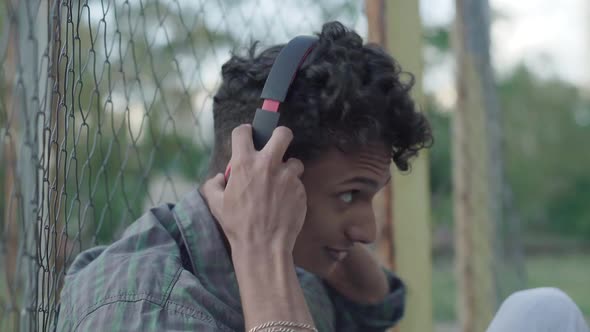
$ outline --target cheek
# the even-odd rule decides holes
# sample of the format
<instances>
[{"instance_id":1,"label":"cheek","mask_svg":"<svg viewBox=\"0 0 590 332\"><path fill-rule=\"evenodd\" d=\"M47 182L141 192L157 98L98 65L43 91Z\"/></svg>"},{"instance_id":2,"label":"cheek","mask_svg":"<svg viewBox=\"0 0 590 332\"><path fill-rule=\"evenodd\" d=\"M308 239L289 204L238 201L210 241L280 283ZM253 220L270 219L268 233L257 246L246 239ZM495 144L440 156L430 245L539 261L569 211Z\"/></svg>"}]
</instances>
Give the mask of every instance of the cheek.
<instances>
[{"instance_id":1,"label":"cheek","mask_svg":"<svg viewBox=\"0 0 590 332\"><path fill-rule=\"evenodd\" d=\"M305 222L302 231L306 236L317 240L334 237L334 233L339 231L342 219L334 208L329 202L324 202L315 201L308 203L307 213Z\"/></svg>"}]
</instances>

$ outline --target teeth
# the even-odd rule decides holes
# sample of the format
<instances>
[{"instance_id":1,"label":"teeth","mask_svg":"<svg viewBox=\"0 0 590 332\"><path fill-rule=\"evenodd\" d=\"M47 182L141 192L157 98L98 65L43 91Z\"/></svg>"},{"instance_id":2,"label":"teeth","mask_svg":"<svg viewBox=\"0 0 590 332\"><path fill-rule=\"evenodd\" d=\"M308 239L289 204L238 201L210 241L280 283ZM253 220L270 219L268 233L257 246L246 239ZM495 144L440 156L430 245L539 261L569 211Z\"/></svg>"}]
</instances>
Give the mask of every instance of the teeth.
<instances>
[{"instance_id":1,"label":"teeth","mask_svg":"<svg viewBox=\"0 0 590 332\"><path fill-rule=\"evenodd\" d=\"M347 252L340 252L336 255L338 256L338 260L341 261L347 256Z\"/></svg>"},{"instance_id":2,"label":"teeth","mask_svg":"<svg viewBox=\"0 0 590 332\"><path fill-rule=\"evenodd\" d=\"M333 258L334 259L338 261L341 261L345 259L348 253L349 252L344 251L332 250L330 249L329 251L331 255Z\"/></svg>"}]
</instances>

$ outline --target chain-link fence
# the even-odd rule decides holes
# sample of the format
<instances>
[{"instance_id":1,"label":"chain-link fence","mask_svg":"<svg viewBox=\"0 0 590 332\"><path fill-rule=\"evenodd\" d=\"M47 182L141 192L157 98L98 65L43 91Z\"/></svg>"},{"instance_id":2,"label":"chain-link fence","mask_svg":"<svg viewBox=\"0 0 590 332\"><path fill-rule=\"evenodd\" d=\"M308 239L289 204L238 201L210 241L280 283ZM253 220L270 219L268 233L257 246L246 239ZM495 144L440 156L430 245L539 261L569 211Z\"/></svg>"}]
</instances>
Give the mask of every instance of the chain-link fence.
<instances>
[{"instance_id":1,"label":"chain-link fence","mask_svg":"<svg viewBox=\"0 0 590 332\"><path fill-rule=\"evenodd\" d=\"M234 50L243 54L255 39L261 41L261 47L283 43L296 35L317 32L325 21L338 20L365 36L370 25L375 33L386 33L386 22L399 28L387 38L403 40L402 22L387 22L382 5L390 1L379 0L373 18L366 16L363 0L214 0L3 0L0 9L0 331L49 331L55 324L63 275L78 252L95 245L111 243L128 225L149 208L164 202L175 202L204 176L212 141L212 96L220 81L220 68ZM474 249L494 250L495 261L486 269L516 280L496 280L496 293L502 297L523 283L526 256L521 247L522 242L533 253L570 249L576 254L581 245L566 246L546 234L581 238L587 251L590 228L587 204L590 195L590 155L579 146L590 138L590 111L588 92L561 80L541 80L524 64L497 78L496 87L501 117L493 121L503 129L497 132L496 167L483 163L464 168L474 180L482 180L478 195L492 189L482 181L487 176L501 178L506 184L495 189L503 201L474 200L472 208L479 213L495 206L498 216L490 230L495 243L475 242ZM461 115L453 98L455 82L444 87L426 88L426 103L436 142L429 156L435 255L453 251L454 208L452 170L457 168L459 152L468 161L480 161L484 149L450 148L456 142L449 125ZM451 25L424 27L425 87L434 84L439 69L451 68L456 56L450 41ZM433 299L436 319L455 320L456 286L451 273L453 262L438 268L435 256ZM574 256L571 272L558 271L572 281L570 294L582 303L588 283L587 275L573 268L585 265L583 256ZM478 119L480 127L467 126L463 143L479 144L486 119ZM541 262L538 275L551 275L557 261ZM580 304L585 314L590 313L590 302ZM477 250L466 250L466 254L474 256ZM394 252L390 242L385 250Z\"/></svg>"},{"instance_id":2,"label":"chain-link fence","mask_svg":"<svg viewBox=\"0 0 590 332\"><path fill-rule=\"evenodd\" d=\"M86 0L7 0L0 7L2 33L0 91L0 183L3 193L0 205L2 224L0 256L0 330L51 330L55 322L63 276L69 264L82 249L108 243L148 208L165 201L174 201L196 184L206 166L212 139L212 95L219 81L221 64L228 59L232 50L243 51L254 40L260 40L264 46L285 42L295 35L317 32L323 22L336 19L364 33L366 26L362 2L343 0L324 1L266 0L199 1L187 0Z\"/></svg>"}]
</instances>

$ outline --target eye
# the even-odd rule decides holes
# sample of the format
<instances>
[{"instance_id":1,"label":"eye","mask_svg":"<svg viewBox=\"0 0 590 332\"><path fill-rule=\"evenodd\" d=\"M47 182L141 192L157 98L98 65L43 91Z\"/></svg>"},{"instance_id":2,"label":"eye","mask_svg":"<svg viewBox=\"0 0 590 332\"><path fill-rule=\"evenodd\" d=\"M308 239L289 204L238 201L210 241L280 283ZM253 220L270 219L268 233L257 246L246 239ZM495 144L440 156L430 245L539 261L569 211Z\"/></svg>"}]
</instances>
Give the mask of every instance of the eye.
<instances>
[{"instance_id":1,"label":"eye","mask_svg":"<svg viewBox=\"0 0 590 332\"><path fill-rule=\"evenodd\" d=\"M353 190L351 191L345 192L340 194L339 197L343 202L348 204L352 203L353 199L355 194L358 193L358 190Z\"/></svg>"}]
</instances>

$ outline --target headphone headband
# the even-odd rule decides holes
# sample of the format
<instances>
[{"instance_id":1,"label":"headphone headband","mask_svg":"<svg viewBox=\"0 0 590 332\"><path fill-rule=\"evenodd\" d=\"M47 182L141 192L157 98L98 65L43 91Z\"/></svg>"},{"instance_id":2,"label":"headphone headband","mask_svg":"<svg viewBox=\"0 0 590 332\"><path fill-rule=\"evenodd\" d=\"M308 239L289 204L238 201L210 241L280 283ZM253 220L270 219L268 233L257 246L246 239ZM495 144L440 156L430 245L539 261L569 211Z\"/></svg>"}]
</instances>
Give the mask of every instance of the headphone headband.
<instances>
[{"instance_id":1,"label":"headphone headband","mask_svg":"<svg viewBox=\"0 0 590 332\"><path fill-rule=\"evenodd\" d=\"M296 75L298 70L317 42L319 38L312 36L299 36L292 39L279 53L274 62L260 97L264 100L262 107L257 109L252 126L253 134L253 142L256 149L261 150L269 140L278 124L280 114L278 110L280 103L284 102L290 86ZM226 182L229 177L232 168L229 164L225 173Z\"/></svg>"},{"instance_id":2,"label":"headphone headband","mask_svg":"<svg viewBox=\"0 0 590 332\"><path fill-rule=\"evenodd\" d=\"M268 99L280 102L284 102L289 88L296 75L299 68L305 59L317 42L318 38L311 36L298 36L291 40L280 52L275 60L264 86L261 96L264 99Z\"/></svg>"},{"instance_id":3,"label":"headphone headband","mask_svg":"<svg viewBox=\"0 0 590 332\"><path fill-rule=\"evenodd\" d=\"M288 90L296 75L299 68L316 44L318 39L317 37L307 36L298 36L291 40L281 51L275 60L265 84L261 96L264 100L262 107L257 109L253 123L253 139L256 150L261 150L271 137L274 130L277 126L279 119L278 107L286 98Z\"/></svg>"}]
</instances>

